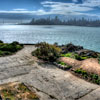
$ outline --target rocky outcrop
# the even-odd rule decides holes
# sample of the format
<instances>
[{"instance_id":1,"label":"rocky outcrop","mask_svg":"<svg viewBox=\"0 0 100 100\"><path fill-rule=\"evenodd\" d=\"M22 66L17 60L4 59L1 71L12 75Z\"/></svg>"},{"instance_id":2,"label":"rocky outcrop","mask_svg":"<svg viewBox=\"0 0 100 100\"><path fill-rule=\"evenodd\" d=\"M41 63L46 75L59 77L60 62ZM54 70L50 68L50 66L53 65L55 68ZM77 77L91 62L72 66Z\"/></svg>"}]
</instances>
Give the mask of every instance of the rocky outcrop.
<instances>
[{"instance_id":1,"label":"rocky outcrop","mask_svg":"<svg viewBox=\"0 0 100 100\"><path fill-rule=\"evenodd\" d=\"M85 49L81 46L77 46L72 44L73 43L68 43L70 44L64 45L61 46L62 50L62 53L74 52L78 54L80 56L86 57L90 57L97 58L98 56L98 52L93 51L91 50Z\"/></svg>"},{"instance_id":2,"label":"rocky outcrop","mask_svg":"<svg viewBox=\"0 0 100 100\"><path fill-rule=\"evenodd\" d=\"M62 49L62 53L65 53L78 51L83 49L83 47L81 46L76 46L71 43L70 43L66 45L62 45L61 47Z\"/></svg>"},{"instance_id":3,"label":"rocky outcrop","mask_svg":"<svg viewBox=\"0 0 100 100\"><path fill-rule=\"evenodd\" d=\"M98 53L94 51L85 49L81 50L75 52L80 56L90 57L97 58L98 57Z\"/></svg>"}]
</instances>

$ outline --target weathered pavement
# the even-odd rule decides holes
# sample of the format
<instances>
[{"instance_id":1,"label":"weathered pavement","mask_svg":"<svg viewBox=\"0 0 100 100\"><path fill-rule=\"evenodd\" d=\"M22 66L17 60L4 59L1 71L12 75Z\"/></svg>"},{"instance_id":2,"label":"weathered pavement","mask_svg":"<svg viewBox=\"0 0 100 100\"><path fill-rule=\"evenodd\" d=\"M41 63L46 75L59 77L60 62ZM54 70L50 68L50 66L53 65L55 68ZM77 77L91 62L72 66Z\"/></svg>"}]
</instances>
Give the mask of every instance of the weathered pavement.
<instances>
[{"instance_id":1,"label":"weathered pavement","mask_svg":"<svg viewBox=\"0 0 100 100\"><path fill-rule=\"evenodd\" d=\"M52 65L39 65L35 62L34 61L34 57L31 56L31 52L36 49L35 48L35 47L31 45L26 45L25 48L14 55L6 57L0 57L0 84L2 84L17 81L23 82L30 86L34 90L40 95L41 99L42 100L100 100L100 96L99 94L100 90L100 86L90 83L76 77L70 73L71 72L61 70Z\"/></svg>"}]
</instances>

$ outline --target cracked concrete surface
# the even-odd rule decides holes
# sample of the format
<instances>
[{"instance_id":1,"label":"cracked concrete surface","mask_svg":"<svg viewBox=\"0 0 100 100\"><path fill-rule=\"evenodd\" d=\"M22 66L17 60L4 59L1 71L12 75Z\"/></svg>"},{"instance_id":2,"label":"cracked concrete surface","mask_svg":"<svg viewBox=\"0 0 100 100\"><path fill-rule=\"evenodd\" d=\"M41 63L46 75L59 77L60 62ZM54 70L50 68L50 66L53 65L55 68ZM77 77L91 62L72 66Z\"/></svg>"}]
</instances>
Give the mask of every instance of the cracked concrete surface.
<instances>
[{"instance_id":1,"label":"cracked concrete surface","mask_svg":"<svg viewBox=\"0 0 100 100\"><path fill-rule=\"evenodd\" d=\"M38 63L34 62L34 57L31 56L31 52L36 49L35 48L34 45L25 45L24 49L23 49L14 55L5 57L0 57L0 84L2 84L17 81L23 82L31 87L31 89L35 90L40 96L41 97L40 100L100 100L100 96L99 94L100 90L100 86L87 82L86 81L79 78L71 74L70 72L61 70L57 68L53 65L48 64L44 65L39 65Z\"/></svg>"}]
</instances>

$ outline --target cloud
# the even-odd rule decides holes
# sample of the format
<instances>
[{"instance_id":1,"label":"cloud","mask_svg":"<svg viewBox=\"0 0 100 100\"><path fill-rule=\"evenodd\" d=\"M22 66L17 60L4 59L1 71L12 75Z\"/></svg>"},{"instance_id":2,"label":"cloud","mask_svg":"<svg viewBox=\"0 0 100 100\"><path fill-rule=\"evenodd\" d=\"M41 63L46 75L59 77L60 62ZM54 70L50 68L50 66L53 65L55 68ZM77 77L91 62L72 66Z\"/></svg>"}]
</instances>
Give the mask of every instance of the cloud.
<instances>
[{"instance_id":1,"label":"cloud","mask_svg":"<svg viewBox=\"0 0 100 100\"><path fill-rule=\"evenodd\" d=\"M52 9L50 10L54 10L59 11L57 10L61 11L60 10L63 12L64 11L68 12L67 11L77 12L88 11L90 11L94 9L91 7L87 7L81 4L69 3L55 2L51 2L48 1L40 3L45 7L48 7Z\"/></svg>"},{"instance_id":2,"label":"cloud","mask_svg":"<svg viewBox=\"0 0 100 100\"><path fill-rule=\"evenodd\" d=\"M75 15L83 15L81 14L86 15L84 14L88 15L90 14L84 13L88 11L92 11L95 9L93 7L87 6L87 3L83 4L79 4L73 3L77 1L78 0L73 0L75 1L72 3L67 3L59 2L47 1L40 3L44 6L42 7L49 8L50 8L50 11L46 13L51 14L61 14L66 15L70 14ZM93 14L89 15L92 16L93 16Z\"/></svg>"},{"instance_id":3,"label":"cloud","mask_svg":"<svg viewBox=\"0 0 100 100\"><path fill-rule=\"evenodd\" d=\"M41 2L41 4L43 7L43 9L41 9L30 11L28 9L22 8L17 8L10 11L0 11L0 13L15 14L24 14L39 15L51 15L49 14L53 15L51 14L67 15L74 15L72 16L77 15L82 15L91 16L95 16L100 17L100 13L99 12L97 16L95 13L89 13L90 11L93 12L95 9L95 7L99 7L100 5L100 1L98 0L83 0L83 3L77 4L75 3L79 1L77 0L73 0L73 2L71 3L57 2L51 1L47 1ZM44 10L46 9L50 9L48 11Z\"/></svg>"},{"instance_id":4,"label":"cloud","mask_svg":"<svg viewBox=\"0 0 100 100\"><path fill-rule=\"evenodd\" d=\"M25 14L38 15L45 15L47 13L43 10L40 9L35 11L23 10L13 10L9 11L5 10L0 10L0 13L3 14Z\"/></svg>"},{"instance_id":5,"label":"cloud","mask_svg":"<svg viewBox=\"0 0 100 100\"><path fill-rule=\"evenodd\" d=\"M93 7L99 7L100 5L100 0L84 0L83 3L84 6Z\"/></svg>"}]
</instances>

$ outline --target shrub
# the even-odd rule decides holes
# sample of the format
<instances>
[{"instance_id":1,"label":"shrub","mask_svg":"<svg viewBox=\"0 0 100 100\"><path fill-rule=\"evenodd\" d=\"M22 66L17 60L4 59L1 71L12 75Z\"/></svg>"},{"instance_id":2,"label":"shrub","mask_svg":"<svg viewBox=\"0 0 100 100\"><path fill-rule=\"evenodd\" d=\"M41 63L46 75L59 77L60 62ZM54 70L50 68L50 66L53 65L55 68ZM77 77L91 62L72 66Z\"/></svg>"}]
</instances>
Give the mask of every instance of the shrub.
<instances>
[{"instance_id":1,"label":"shrub","mask_svg":"<svg viewBox=\"0 0 100 100\"><path fill-rule=\"evenodd\" d=\"M5 51L4 54L7 55L11 55L12 53L8 51Z\"/></svg>"},{"instance_id":2,"label":"shrub","mask_svg":"<svg viewBox=\"0 0 100 100\"><path fill-rule=\"evenodd\" d=\"M79 56L77 53L75 56L75 59L80 60L84 60L89 58L90 57L83 56Z\"/></svg>"},{"instance_id":3,"label":"shrub","mask_svg":"<svg viewBox=\"0 0 100 100\"><path fill-rule=\"evenodd\" d=\"M96 74L91 74L91 78L96 79L98 79L98 75Z\"/></svg>"},{"instance_id":4,"label":"shrub","mask_svg":"<svg viewBox=\"0 0 100 100\"><path fill-rule=\"evenodd\" d=\"M17 46L15 45L19 45L19 42L15 41L10 44Z\"/></svg>"},{"instance_id":5,"label":"shrub","mask_svg":"<svg viewBox=\"0 0 100 100\"><path fill-rule=\"evenodd\" d=\"M4 42L0 40L0 43L2 43Z\"/></svg>"},{"instance_id":6,"label":"shrub","mask_svg":"<svg viewBox=\"0 0 100 100\"><path fill-rule=\"evenodd\" d=\"M56 62L61 65L63 65L59 67L63 69L65 70L68 70L72 68L72 66L70 66L63 62Z\"/></svg>"},{"instance_id":7,"label":"shrub","mask_svg":"<svg viewBox=\"0 0 100 100\"><path fill-rule=\"evenodd\" d=\"M65 54L61 54L62 57L68 57L79 60L84 60L89 58L90 57L80 56L78 54L74 53L70 53L72 52Z\"/></svg>"},{"instance_id":8,"label":"shrub","mask_svg":"<svg viewBox=\"0 0 100 100\"><path fill-rule=\"evenodd\" d=\"M92 82L100 85L100 76L96 74L90 73L87 72L80 68L78 69L76 69L75 72L76 73L80 75L84 78L90 80L88 81L92 81Z\"/></svg>"},{"instance_id":9,"label":"shrub","mask_svg":"<svg viewBox=\"0 0 100 100\"><path fill-rule=\"evenodd\" d=\"M0 56L10 55L11 53L12 52L6 51L0 51Z\"/></svg>"},{"instance_id":10,"label":"shrub","mask_svg":"<svg viewBox=\"0 0 100 100\"><path fill-rule=\"evenodd\" d=\"M70 69L73 67L71 66L66 65L68 66L65 68Z\"/></svg>"},{"instance_id":11,"label":"shrub","mask_svg":"<svg viewBox=\"0 0 100 100\"><path fill-rule=\"evenodd\" d=\"M4 45L0 47L1 50L4 51L16 52L17 50L16 51L16 46L14 46L11 44L4 44Z\"/></svg>"},{"instance_id":12,"label":"shrub","mask_svg":"<svg viewBox=\"0 0 100 100\"><path fill-rule=\"evenodd\" d=\"M60 64L66 66L66 63L62 62L58 62L58 64Z\"/></svg>"},{"instance_id":13,"label":"shrub","mask_svg":"<svg viewBox=\"0 0 100 100\"><path fill-rule=\"evenodd\" d=\"M61 54L62 57L69 57L75 59L75 56L78 54L72 53L69 53L65 54Z\"/></svg>"},{"instance_id":14,"label":"shrub","mask_svg":"<svg viewBox=\"0 0 100 100\"><path fill-rule=\"evenodd\" d=\"M4 52L0 50L0 56L3 56L4 54Z\"/></svg>"},{"instance_id":15,"label":"shrub","mask_svg":"<svg viewBox=\"0 0 100 100\"><path fill-rule=\"evenodd\" d=\"M42 43L38 43L37 46L36 44L37 48L33 53L32 51L32 55L38 57L39 59L43 59L43 60L52 62L56 61L56 60L60 55L61 49L57 47L54 45L49 44L44 42L40 42Z\"/></svg>"},{"instance_id":16,"label":"shrub","mask_svg":"<svg viewBox=\"0 0 100 100\"><path fill-rule=\"evenodd\" d=\"M80 68L76 70L75 69L75 73L81 74L82 70Z\"/></svg>"},{"instance_id":17,"label":"shrub","mask_svg":"<svg viewBox=\"0 0 100 100\"><path fill-rule=\"evenodd\" d=\"M24 47L20 45L16 45L16 50L20 50Z\"/></svg>"},{"instance_id":18,"label":"shrub","mask_svg":"<svg viewBox=\"0 0 100 100\"><path fill-rule=\"evenodd\" d=\"M79 69L75 70L75 74L76 73L84 75L88 75L88 74L84 69L83 71L80 67Z\"/></svg>"},{"instance_id":19,"label":"shrub","mask_svg":"<svg viewBox=\"0 0 100 100\"><path fill-rule=\"evenodd\" d=\"M15 52L23 48L21 45L17 45L9 44L4 44L0 46L0 50L4 51Z\"/></svg>"},{"instance_id":20,"label":"shrub","mask_svg":"<svg viewBox=\"0 0 100 100\"><path fill-rule=\"evenodd\" d=\"M10 55L11 54L18 51L19 49L20 51L23 47L24 46L18 43L19 42L14 42L10 44L1 42L0 45L0 56Z\"/></svg>"},{"instance_id":21,"label":"shrub","mask_svg":"<svg viewBox=\"0 0 100 100\"><path fill-rule=\"evenodd\" d=\"M62 57L72 57L73 54L72 53L69 53L65 54L61 54Z\"/></svg>"},{"instance_id":22,"label":"shrub","mask_svg":"<svg viewBox=\"0 0 100 100\"><path fill-rule=\"evenodd\" d=\"M98 57L99 65L100 63L100 55L99 53Z\"/></svg>"}]
</instances>

